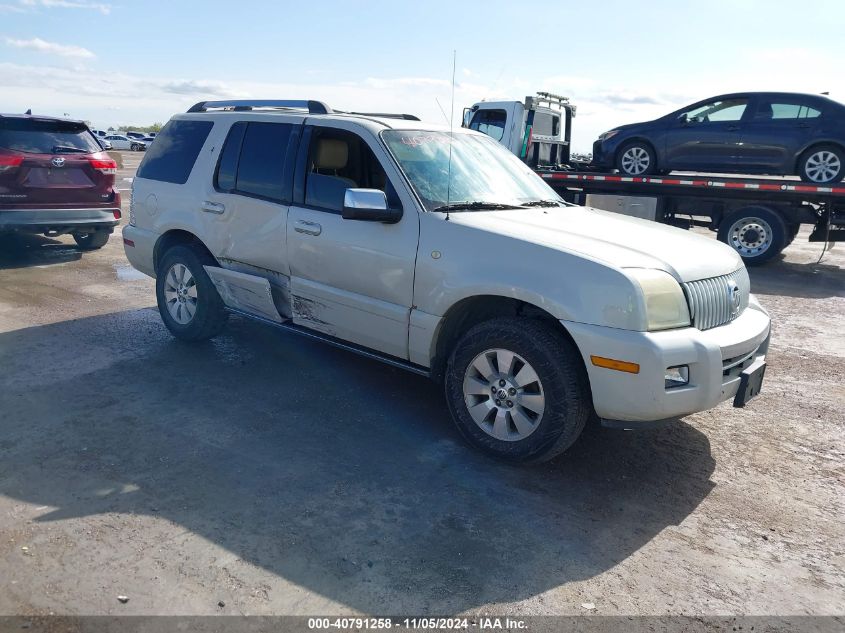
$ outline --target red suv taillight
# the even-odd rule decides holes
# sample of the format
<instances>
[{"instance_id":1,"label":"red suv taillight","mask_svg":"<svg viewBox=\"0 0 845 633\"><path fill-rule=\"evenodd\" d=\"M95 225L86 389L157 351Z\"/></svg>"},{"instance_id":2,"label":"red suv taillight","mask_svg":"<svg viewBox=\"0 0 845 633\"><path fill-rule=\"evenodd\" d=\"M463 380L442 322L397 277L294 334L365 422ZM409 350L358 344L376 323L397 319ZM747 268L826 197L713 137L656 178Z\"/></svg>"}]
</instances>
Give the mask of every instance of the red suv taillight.
<instances>
[{"instance_id":1,"label":"red suv taillight","mask_svg":"<svg viewBox=\"0 0 845 633\"><path fill-rule=\"evenodd\" d=\"M96 169L102 173L108 175L115 175L117 172L117 162L111 159L89 158L89 162L92 168Z\"/></svg>"},{"instance_id":2,"label":"red suv taillight","mask_svg":"<svg viewBox=\"0 0 845 633\"><path fill-rule=\"evenodd\" d=\"M5 173L20 166L24 159L24 157L20 155L12 155L0 154L0 173Z\"/></svg>"}]
</instances>

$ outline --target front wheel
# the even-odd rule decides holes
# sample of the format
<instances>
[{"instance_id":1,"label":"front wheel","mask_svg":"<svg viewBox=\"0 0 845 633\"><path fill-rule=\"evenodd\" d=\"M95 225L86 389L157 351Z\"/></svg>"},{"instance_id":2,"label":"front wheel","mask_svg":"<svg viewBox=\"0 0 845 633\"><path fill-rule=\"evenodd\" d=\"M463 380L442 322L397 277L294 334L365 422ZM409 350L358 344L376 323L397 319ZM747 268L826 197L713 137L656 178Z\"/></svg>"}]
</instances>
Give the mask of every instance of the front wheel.
<instances>
[{"instance_id":1,"label":"front wheel","mask_svg":"<svg viewBox=\"0 0 845 633\"><path fill-rule=\"evenodd\" d=\"M806 151L799 161L799 176L805 182L816 184L826 184L841 181L845 175L845 155L840 148L832 146L817 146Z\"/></svg>"},{"instance_id":2,"label":"front wheel","mask_svg":"<svg viewBox=\"0 0 845 633\"><path fill-rule=\"evenodd\" d=\"M646 143L639 141L634 141L623 146L620 150L617 156L617 167L622 174L628 176L644 176L652 174L657 171L656 157L652 147Z\"/></svg>"},{"instance_id":3,"label":"front wheel","mask_svg":"<svg viewBox=\"0 0 845 633\"><path fill-rule=\"evenodd\" d=\"M509 318L498 318L476 325L459 342L450 359L446 376L446 398L453 418L461 434L474 446L494 456L513 461L545 461L563 452L575 442L593 411L587 377L580 354L571 342L551 325L538 320Z\"/></svg>"},{"instance_id":4,"label":"front wheel","mask_svg":"<svg viewBox=\"0 0 845 633\"><path fill-rule=\"evenodd\" d=\"M159 311L166 326L175 337L187 341L198 341L210 339L219 333L225 325L228 317L225 307L213 283L205 271L204 265L216 265L214 259L202 249L187 245L178 245L168 250L164 255L158 267L156 283L156 293Z\"/></svg>"},{"instance_id":5,"label":"front wheel","mask_svg":"<svg viewBox=\"0 0 845 633\"><path fill-rule=\"evenodd\" d=\"M761 264L778 255L789 244L789 229L781 216L767 207L750 206L732 212L721 220L718 231L718 239L735 249L747 265Z\"/></svg>"}]
</instances>

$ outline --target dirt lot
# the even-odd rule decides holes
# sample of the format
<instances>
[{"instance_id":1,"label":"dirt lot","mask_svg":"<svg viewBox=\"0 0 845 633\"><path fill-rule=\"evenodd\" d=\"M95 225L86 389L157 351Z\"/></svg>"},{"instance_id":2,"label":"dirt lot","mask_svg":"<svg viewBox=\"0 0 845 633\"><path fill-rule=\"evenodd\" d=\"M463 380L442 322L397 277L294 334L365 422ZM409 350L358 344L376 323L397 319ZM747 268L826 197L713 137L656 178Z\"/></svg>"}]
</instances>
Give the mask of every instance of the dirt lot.
<instances>
[{"instance_id":1,"label":"dirt lot","mask_svg":"<svg viewBox=\"0 0 845 633\"><path fill-rule=\"evenodd\" d=\"M773 316L774 332L764 393L743 411L725 405L648 433L592 429L563 458L540 467L518 468L494 462L465 447L452 427L439 389L420 377L239 319L215 342L192 347L173 341L154 309L153 282L128 268L118 234L101 252L79 254L70 238L2 241L0 255L0 614L282 614L490 612L516 614L842 614L845 603L845 447L845 248L841 245L816 264L822 246L805 242L805 229L779 262L752 271L752 287ZM139 157L128 153L119 180L131 176Z\"/></svg>"}]
</instances>

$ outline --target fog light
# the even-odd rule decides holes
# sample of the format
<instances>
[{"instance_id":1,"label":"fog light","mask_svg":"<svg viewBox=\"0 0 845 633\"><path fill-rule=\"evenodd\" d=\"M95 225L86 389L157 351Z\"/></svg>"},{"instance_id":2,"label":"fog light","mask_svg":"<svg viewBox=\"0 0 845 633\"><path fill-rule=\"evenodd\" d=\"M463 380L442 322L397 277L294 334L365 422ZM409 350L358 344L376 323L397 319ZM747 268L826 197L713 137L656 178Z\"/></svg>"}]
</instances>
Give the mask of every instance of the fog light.
<instances>
[{"instance_id":1,"label":"fog light","mask_svg":"<svg viewBox=\"0 0 845 633\"><path fill-rule=\"evenodd\" d=\"M667 368L664 375L666 389L683 386L689 384L689 369L687 365L677 366Z\"/></svg>"}]
</instances>

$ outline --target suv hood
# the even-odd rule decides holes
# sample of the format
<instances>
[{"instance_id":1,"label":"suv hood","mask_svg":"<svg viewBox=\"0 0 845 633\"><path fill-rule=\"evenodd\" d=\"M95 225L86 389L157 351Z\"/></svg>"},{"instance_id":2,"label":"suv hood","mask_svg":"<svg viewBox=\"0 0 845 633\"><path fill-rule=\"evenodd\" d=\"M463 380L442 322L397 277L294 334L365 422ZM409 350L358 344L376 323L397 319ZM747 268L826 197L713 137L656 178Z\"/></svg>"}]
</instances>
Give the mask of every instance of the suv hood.
<instances>
[{"instance_id":1,"label":"suv hood","mask_svg":"<svg viewBox=\"0 0 845 633\"><path fill-rule=\"evenodd\" d=\"M586 207L560 207L486 211L459 212L450 214L450 222L508 236L559 250L578 254L620 268L648 268L664 270L683 283L730 273L744 266L740 256L728 246L711 238L695 234L689 231L651 221Z\"/></svg>"}]
</instances>

